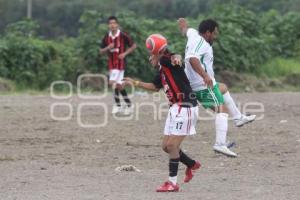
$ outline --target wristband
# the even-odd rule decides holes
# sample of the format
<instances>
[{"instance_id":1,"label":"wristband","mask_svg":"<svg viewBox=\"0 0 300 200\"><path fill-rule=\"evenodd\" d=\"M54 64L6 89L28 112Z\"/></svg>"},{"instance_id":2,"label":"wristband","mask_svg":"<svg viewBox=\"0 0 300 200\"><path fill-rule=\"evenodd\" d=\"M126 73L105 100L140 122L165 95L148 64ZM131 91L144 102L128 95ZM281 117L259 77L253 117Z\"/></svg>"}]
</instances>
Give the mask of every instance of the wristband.
<instances>
[{"instance_id":1,"label":"wristband","mask_svg":"<svg viewBox=\"0 0 300 200\"><path fill-rule=\"evenodd\" d=\"M141 81L134 81L134 86L139 86L140 82Z\"/></svg>"}]
</instances>

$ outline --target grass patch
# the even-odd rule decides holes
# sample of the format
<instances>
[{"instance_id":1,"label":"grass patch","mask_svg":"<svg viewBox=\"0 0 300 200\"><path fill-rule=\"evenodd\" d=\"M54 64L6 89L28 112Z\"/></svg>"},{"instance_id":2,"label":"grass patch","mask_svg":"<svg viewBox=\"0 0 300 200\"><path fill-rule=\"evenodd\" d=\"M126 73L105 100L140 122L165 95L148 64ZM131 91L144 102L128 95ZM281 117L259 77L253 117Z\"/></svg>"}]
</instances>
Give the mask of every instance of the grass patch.
<instances>
[{"instance_id":1,"label":"grass patch","mask_svg":"<svg viewBox=\"0 0 300 200\"><path fill-rule=\"evenodd\" d=\"M0 91L6 92L13 91L16 89L16 86L14 82L10 80L5 79L0 77Z\"/></svg>"},{"instance_id":2,"label":"grass patch","mask_svg":"<svg viewBox=\"0 0 300 200\"><path fill-rule=\"evenodd\" d=\"M288 75L300 73L300 56L296 58L285 59L283 58L276 58L266 63L260 67L258 69L256 73L261 76L261 75L266 76L270 78L281 78Z\"/></svg>"}]
</instances>

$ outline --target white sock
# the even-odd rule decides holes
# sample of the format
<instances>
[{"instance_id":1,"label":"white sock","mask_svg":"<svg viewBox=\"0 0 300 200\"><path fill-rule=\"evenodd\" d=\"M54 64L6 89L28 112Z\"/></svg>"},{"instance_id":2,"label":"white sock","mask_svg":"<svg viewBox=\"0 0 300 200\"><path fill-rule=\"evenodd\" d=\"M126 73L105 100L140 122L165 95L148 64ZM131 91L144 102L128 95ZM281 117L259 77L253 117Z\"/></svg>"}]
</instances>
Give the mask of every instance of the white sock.
<instances>
[{"instance_id":1,"label":"white sock","mask_svg":"<svg viewBox=\"0 0 300 200\"><path fill-rule=\"evenodd\" d=\"M220 145L224 145L226 144L226 140L228 127L228 114L226 113L217 113L215 122L216 132L216 144Z\"/></svg>"},{"instance_id":2,"label":"white sock","mask_svg":"<svg viewBox=\"0 0 300 200\"><path fill-rule=\"evenodd\" d=\"M169 177L169 181L173 183L175 186L177 183L177 176L173 176L175 177Z\"/></svg>"},{"instance_id":3,"label":"white sock","mask_svg":"<svg viewBox=\"0 0 300 200\"><path fill-rule=\"evenodd\" d=\"M241 117L241 113L237 107L233 99L228 91L224 94L223 95L225 104L230 114L233 118L234 119L240 119Z\"/></svg>"}]
</instances>

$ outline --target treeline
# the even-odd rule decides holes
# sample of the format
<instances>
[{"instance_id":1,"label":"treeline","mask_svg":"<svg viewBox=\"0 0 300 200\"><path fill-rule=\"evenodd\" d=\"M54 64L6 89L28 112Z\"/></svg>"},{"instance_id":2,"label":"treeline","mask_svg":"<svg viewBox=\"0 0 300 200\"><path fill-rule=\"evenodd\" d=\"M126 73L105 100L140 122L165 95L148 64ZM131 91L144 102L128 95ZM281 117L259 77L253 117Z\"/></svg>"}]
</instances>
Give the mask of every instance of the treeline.
<instances>
[{"instance_id":1,"label":"treeline","mask_svg":"<svg viewBox=\"0 0 300 200\"><path fill-rule=\"evenodd\" d=\"M139 16L143 16L148 18L163 19L175 19L179 17L188 17L196 18L200 15L206 15L213 10L214 7L220 5L239 5L255 12L264 12L273 9L277 10L279 13L284 14L290 11L300 11L300 0L274 0L270 1L262 0L50 0L32 0L33 3L32 12L33 19L37 21L41 27L39 34L48 38L55 38L61 36L77 36L80 25L79 20L84 11L93 9L105 14L114 14L120 11L131 11L135 13ZM0 0L0 33L4 31L6 25L18 21L23 20L26 15L27 0Z\"/></svg>"},{"instance_id":2,"label":"treeline","mask_svg":"<svg viewBox=\"0 0 300 200\"><path fill-rule=\"evenodd\" d=\"M77 37L64 37L54 40L46 39L39 33L40 25L35 21L21 21L7 26L0 40L0 77L13 80L19 85L41 89L47 88L53 80L66 80L75 82L78 75L87 72L107 73L106 57L100 57L98 51L100 42L107 29L105 21L108 15L94 10L84 11L79 20L79 32ZM190 25L196 28L201 20L208 17L216 19L220 26L220 37L214 45L215 63L218 70L228 69L240 72L254 73L259 70L260 65L276 57L292 57L298 55L300 44L300 14L295 12L289 12L284 15L274 10L257 14L251 10L236 6L217 6L207 15L200 15L194 18L188 18ZM159 32L168 38L171 50L184 55L185 39L179 32L175 19L154 19L140 16L132 12L117 13L122 29L130 34L139 47L128 58L128 66L127 75L138 77L143 79L150 80L154 73L148 65L148 56L144 46L145 39L149 34Z\"/></svg>"}]
</instances>

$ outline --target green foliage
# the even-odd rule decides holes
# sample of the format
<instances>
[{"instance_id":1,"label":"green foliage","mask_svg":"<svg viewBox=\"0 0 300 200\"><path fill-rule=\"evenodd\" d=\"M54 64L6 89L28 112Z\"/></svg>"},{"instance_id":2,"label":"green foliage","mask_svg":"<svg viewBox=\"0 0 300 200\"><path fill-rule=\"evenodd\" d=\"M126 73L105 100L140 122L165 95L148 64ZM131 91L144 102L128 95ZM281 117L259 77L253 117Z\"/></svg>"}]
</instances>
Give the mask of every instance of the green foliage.
<instances>
[{"instance_id":1,"label":"green foliage","mask_svg":"<svg viewBox=\"0 0 300 200\"><path fill-rule=\"evenodd\" d=\"M299 30L300 28L300 14L292 13L288 13L283 16L274 10L261 14L257 14L249 10L233 5L226 7L223 6L216 8L210 17L211 17L217 20L220 26L220 36L215 46L215 63L219 69L230 69L243 72L255 72L259 66L275 56L287 57L294 56L298 51L297 42L300 38Z\"/></svg>"},{"instance_id":2,"label":"green foliage","mask_svg":"<svg viewBox=\"0 0 300 200\"><path fill-rule=\"evenodd\" d=\"M270 78L281 78L287 76L291 74L300 74L300 58L292 58L286 59L278 57L274 59L273 59L262 65L257 69L256 74L260 76L262 76L264 75Z\"/></svg>"},{"instance_id":3,"label":"green foliage","mask_svg":"<svg viewBox=\"0 0 300 200\"><path fill-rule=\"evenodd\" d=\"M282 16L274 10L265 13L262 17L261 28L264 34L264 38L269 46L271 46L271 53L279 55L286 57L294 56L298 53L297 50L297 46L295 45L300 38L299 27L300 29L300 17L299 13L295 13L291 12L286 14L287 15Z\"/></svg>"},{"instance_id":4,"label":"green foliage","mask_svg":"<svg viewBox=\"0 0 300 200\"><path fill-rule=\"evenodd\" d=\"M28 22L19 22L8 27L7 35L0 41L0 76L6 78L13 80L21 87L32 87L38 89L42 89L48 87L52 81L66 79L70 79L74 73L74 62L75 60L72 47L64 45L60 42L49 41L27 36L33 31L26 28L24 32L23 26Z\"/></svg>"},{"instance_id":5,"label":"green foliage","mask_svg":"<svg viewBox=\"0 0 300 200\"><path fill-rule=\"evenodd\" d=\"M24 20L8 25L3 36L0 40L0 76L15 81L20 86L41 89L48 88L53 80L67 80L75 83L77 75L85 72L102 73L107 73L107 56L99 56L99 46L104 35L108 30L106 20L109 15L105 12L90 10L86 10L78 20L78 37L68 38L64 37L56 40L47 40L40 36L39 21ZM300 48L300 14L291 12L283 15L274 10L258 14L250 10L235 5L234 4L216 6L209 16L200 15L193 18L188 18L189 24L196 29L201 20L208 17L216 19L219 24L219 39L214 43L215 63L218 71L225 69L233 71L260 74L268 74L275 77L286 74L290 71L297 72L297 66L295 61L286 61L282 62L281 58L288 58L295 57ZM115 13L119 20L122 30L129 33L137 45L137 49L126 58L128 62L126 75L136 77L148 81L152 79L154 71L148 64L148 54L145 48L145 40L151 33L160 33L167 37L170 50L183 55L184 53L186 39L180 35L175 19L148 18L129 11ZM86 1L86 6L94 5L92 0ZM67 4L63 0L61 4ZM57 16L59 22L61 16ZM178 0L179 8L181 4ZM279 58L271 61L275 57Z\"/></svg>"},{"instance_id":6,"label":"green foliage","mask_svg":"<svg viewBox=\"0 0 300 200\"><path fill-rule=\"evenodd\" d=\"M36 21L28 20L23 20L25 21L21 21L11 24L10 24L6 27L5 32L6 35L11 35L27 37L31 37L36 35L38 28L39 30L39 25Z\"/></svg>"},{"instance_id":7,"label":"green foliage","mask_svg":"<svg viewBox=\"0 0 300 200\"><path fill-rule=\"evenodd\" d=\"M79 30L79 36L77 39L76 47L77 51L77 55L79 58L83 68L80 70L84 71L88 71L96 73L97 72L101 72L104 70L100 67L106 65L105 59L100 59L99 54L99 47L101 40L101 36L104 34L105 30L101 27L99 27L98 21L102 16L102 14L95 11L86 11L81 17L79 21L81 25L81 27Z\"/></svg>"},{"instance_id":8,"label":"green foliage","mask_svg":"<svg viewBox=\"0 0 300 200\"><path fill-rule=\"evenodd\" d=\"M300 12L300 0L231 0L147 0L64 0L33 0L33 11L32 15L34 19L38 21L41 27L39 33L46 37L55 38L61 36L78 36L79 20L84 11L93 9L103 13L112 14L120 12L132 11L138 15L148 18L163 19L175 19L179 17L190 17L195 18L200 14L206 14L211 12L217 5L224 5L233 4L242 6L255 12L264 12L274 8L283 14L291 11ZM27 0L0 0L0 32L2 32L7 25L23 19L26 15Z\"/></svg>"}]
</instances>

